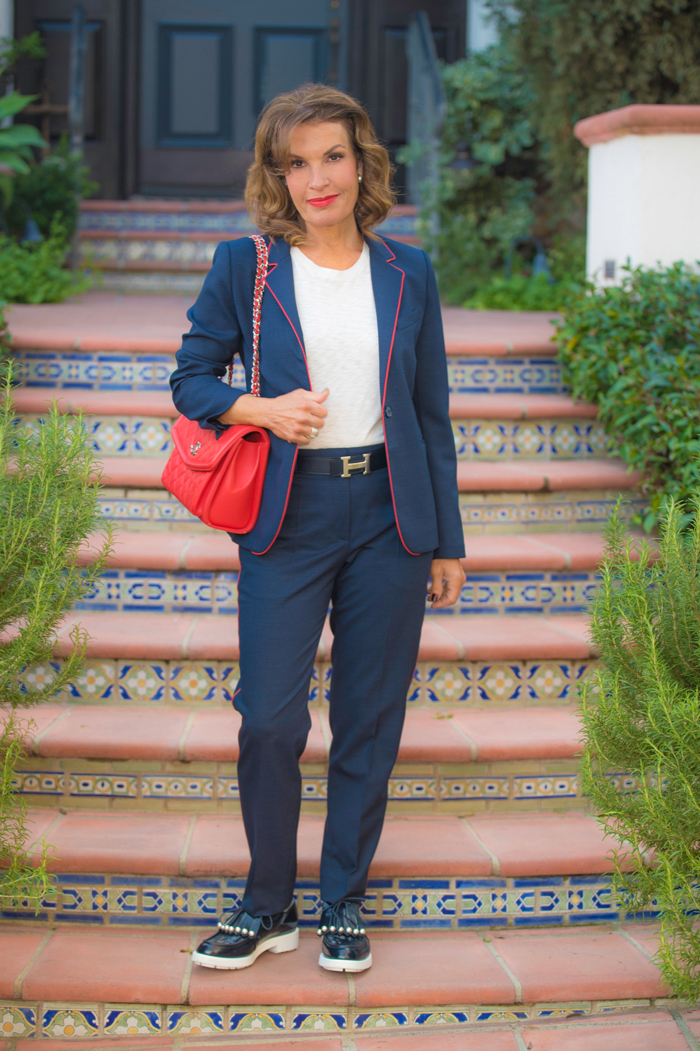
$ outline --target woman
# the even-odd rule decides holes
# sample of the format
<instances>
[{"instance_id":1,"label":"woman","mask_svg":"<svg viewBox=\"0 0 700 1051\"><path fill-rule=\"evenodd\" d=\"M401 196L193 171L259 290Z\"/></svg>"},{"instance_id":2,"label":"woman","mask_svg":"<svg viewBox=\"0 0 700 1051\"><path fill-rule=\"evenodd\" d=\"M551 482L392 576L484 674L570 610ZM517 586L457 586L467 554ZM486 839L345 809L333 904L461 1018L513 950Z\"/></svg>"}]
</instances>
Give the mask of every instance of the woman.
<instances>
[{"instance_id":1,"label":"woman","mask_svg":"<svg viewBox=\"0 0 700 1051\"><path fill-rule=\"evenodd\" d=\"M425 252L372 234L392 206L389 159L362 107L350 97L325 85L308 85L272 100L261 116L245 198L260 230L270 238L260 337L261 398L219 382L235 353L241 355L250 385L255 245L249 237L221 243L190 319L172 382L174 402L183 415L217 431L238 423L267 427L272 442L258 521L249 534L232 536L240 546L239 621L241 679L233 703L242 716L238 772L241 807L252 860L241 908L222 918L217 932L200 944L193 961L203 966L233 969L249 966L263 951L282 952L298 947L297 914L293 898L301 782L299 764L309 730L308 689L319 639L331 602L332 658L328 808L321 862L321 967L358 972L372 965L370 945L359 915L369 868L383 826L389 776L397 756L408 690L417 659L427 580L434 610L455 603L463 583L463 537L457 497L455 448L449 420L446 363L439 302L432 268Z\"/></svg>"}]
</instances>

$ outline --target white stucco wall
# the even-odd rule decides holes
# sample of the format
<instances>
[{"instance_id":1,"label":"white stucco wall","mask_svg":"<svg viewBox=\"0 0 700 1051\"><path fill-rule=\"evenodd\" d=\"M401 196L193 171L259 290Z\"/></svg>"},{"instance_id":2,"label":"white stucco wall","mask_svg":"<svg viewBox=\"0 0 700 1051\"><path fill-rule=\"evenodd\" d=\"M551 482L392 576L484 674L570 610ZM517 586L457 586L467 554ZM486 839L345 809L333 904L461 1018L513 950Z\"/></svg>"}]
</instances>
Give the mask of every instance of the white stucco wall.
<instances>
[{"instance_id":1,"label":"white stucco wall","mask_svg":"<svg viewBox=\"0 0 700 1051\"><path fill-rule=\"evenodd\" d=\"M6 38L10 39L14 36L13 15L13 0L0 0L0 38Z\"/></svg>"},{"instance_id":2,"label":"white stucco wall","mask_svg":"<svg viewBox=\"0 0 700 1051\"><path fill-rule=\"evenodd\" d=\"M700 261L700 134L671 134L643 135L631 134L591 146L589 150L589 180L587 266L589 276L602 285L620 283L621 267L630 259L632 265L667 265L680 260L690 263ZM605 261L615 263L614 278L605 276Z\"/></svg>"},{"instance_id":3,"label":"white stucco wall","mask_svg":"<svg viewBox=\"0 0 700 1051\"><path fill-rule=\"evenodd\" d=\"M490 16L484 0L467 0L467 51L472 52L478 52L498 41L498 32Z\"/></svg>"}]
</instances>

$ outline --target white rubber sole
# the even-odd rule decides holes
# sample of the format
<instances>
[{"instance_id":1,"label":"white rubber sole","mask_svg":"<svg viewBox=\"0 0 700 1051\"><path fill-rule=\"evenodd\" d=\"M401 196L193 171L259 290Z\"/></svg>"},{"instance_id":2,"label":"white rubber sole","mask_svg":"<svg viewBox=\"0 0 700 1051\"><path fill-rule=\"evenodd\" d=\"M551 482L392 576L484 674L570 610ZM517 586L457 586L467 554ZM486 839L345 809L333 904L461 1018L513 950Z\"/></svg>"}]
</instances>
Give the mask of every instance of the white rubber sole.
<instances>
[{"instance_id":1,"label":"white rubber sole","mask_svg":"<svg viewBox=\"0 0 700 1051\"><path fill-rule=\"evenodd\" d=\"M362 960L342 960L326 957L322 952L319 957L319 965L326 970L338 972L351 972L356 973L366 970L372 966L372 957L371 952L368 957Z\"/></svg>"},{"instance_id":2,"label":"white rubber sole","mask_svg":"<svg viewBox=\"0 0 700 1051\"><path fill-rule=\"evenodd\" d=\"M299 933L297 929L286 934L281 934L271 938L259 944L253 953L248 956L239 958L230 958L216 957L194 952L192 958L194 963L207 968L231 970L242 969L250 967L263 952L281 953L296 950L299 942Z\"/></svg>"}]
</instances>

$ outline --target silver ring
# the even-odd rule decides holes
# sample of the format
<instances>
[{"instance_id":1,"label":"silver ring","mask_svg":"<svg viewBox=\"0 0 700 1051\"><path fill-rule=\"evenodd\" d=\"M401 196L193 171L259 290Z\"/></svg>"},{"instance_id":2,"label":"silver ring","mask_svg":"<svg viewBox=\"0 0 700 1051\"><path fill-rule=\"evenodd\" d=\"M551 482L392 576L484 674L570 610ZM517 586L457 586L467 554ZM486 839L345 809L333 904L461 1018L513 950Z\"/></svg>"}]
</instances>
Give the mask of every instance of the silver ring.
<instances>
[{"instance_id":1,"label":"silver ring","mask_svg":"<svg viewBox=\"0 0 700 1051\"><path fill-rule=\"evenodd\" d=\"M315 439L318 435L319 432L317 427L313 426L312 426L310 434L310 440L311 440Z\"/></svg>"}]
</instances>

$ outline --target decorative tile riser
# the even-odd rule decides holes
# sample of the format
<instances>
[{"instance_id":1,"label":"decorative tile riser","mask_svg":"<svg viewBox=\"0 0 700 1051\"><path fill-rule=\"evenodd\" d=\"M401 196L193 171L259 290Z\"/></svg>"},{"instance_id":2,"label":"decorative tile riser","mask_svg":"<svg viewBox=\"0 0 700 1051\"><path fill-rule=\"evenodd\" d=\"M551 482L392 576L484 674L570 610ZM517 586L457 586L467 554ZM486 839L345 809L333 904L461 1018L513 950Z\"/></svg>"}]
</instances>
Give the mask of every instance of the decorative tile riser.
<instances>
[{"instance_id":1,"label":"decorative tile riser","mask_svg":"<svg viewBox=\"0 0 700 1051\"><path fill-rule=\"evenodd\" d=\"M149 271L103 270L100 275L99 290L127 294L148 294L185 295L194 298L198 295L203 285L206 274L202 272L172 271Z\"/></svg>"},{"instance_id":2,"label":"decorative tile riser","mask_svg":"<svg viewBox=\"0 0 700 1051\"><path fill-rule=\"evenodd\" d=\"M651 1008L666 1009L679 1003L670 999L619 1001L581 1001L506 1005L478 1004L428 1005L380 1008L370 1011L355 1007L279 1006L221 1006L193 1009L183 1005L52 1003L34 1003L0 1002L0 1037L11 1039L23 1037L67 1038L77 1047L84 1038L107 1037L144 1037L167 1033L175 1037L214 1037L224 1034L251 1035L264 1034L269 1038L292 1033L377 1031L383 1033L394 1030L424 1032L440 1026L443 1031L492 1030L528 1021L625 1012Z\"/></svg>"},{"instance_id":3,"label":"decorative tile riser","mask_svg":"<svg viewBox=\"0 0 700 1051\"><path fill-rule=\"evenodd\" d=\"M104 573L92 594L77 604L77 608L104 611L198 612L220 614L237 614L237 572L108 570ZM444 612L426 608L427 615L438 616L477 613L509 614L517 612L553 614L585 611L593 596L600 576L596 572L497 573L470 574L456 606Z\"/></svg>"},{"instance_id":4,"label":"decorative tile riser","mask_svg":"<svg viewBox=\"0 0 700 1051\"><path fill-rule=\"evenodd\" d=\"M398 930L419 929L511 928L541 926L570 926L628 918L604 875L571 877L470 879L460 877L369 880L367 899L360 910L367 928ZM94 926L183 927L214 926L221 913L240 906L245 879L58 874L55 878L55 895L43 901L39 915L26 907L0 912L4 920L54 925L83 924ZM321 905L318 882L308 880L297 882L296 897L301 926L314 928L320 919Z\"/></svg>"},{"instance_id":5,"label":"decorative tile riser","mask_svg":"<svg viewBox=\"0 0 700 1051\"><path fill-rule=\"evenodd\" d=\"M257 229L246 210L211 212L155 212L127 211L119 209L114 211L81 211L79 223L79 231L102 232L106 238L117 235L127 243L129 233L144 235L153 232L173 234L173 241L177 241L177 234L194 234L199 233L220 234L222 240L229 234L253 234ZM388 237L416 235L417 217L413 215L391 215L376 228L378 232ZM94 241L92 237L83 239L88 248Z\"/></svg>"},{"instance_id":6,"label":"decorative tile riser","mask_svg":"<svg viewBox=\"0 0 700 1051\"><path fill-rule=\"evenodd\" d=\"M238 813L240 796L235 763L181 763L177 762L38 759L32 756L14 775L13 789L33 805L76 807L95 806L101 809L139 809L176 811L196 807L199 812ZM390 777L388 791L390 812L441 812L459 815L489 812L512 812L585 807L585 798L581 792L576 760L529 760L506 763L456 764L405 763ZM325 807L327 796L326 763L302 768L301 805L310 804L313 814ZM614 782L627 792L635 790L636 782L629 776L617 775Z\"/></svg>"},{"instance_id":7,"label":"decorative tile riser","mask_svg":"<svg viewBox=\"0 0 700 1051\"><path fill-rule=\"evenodd\" d=\"M128 268L138 270L140 266L152 264L186 270L200 263L197 269L206 271L210 268L217 245L217 240L178 239L150 239L146 237L131 238L98 238L92 237L81 242L81 259L84 264L93 265L101 269L121 269Z\"/></svg>"},{"instance_id":8,"label":"decorative tile riser","mask_svg":"<svg viewBox=\"0 0 700 1051\"><path fill-rule=\"evenodd\" d=\"M596 663L590 660L419 662L407 698L409 708L493 707L572 703L572 688ZM229 705L238 685L239 667L237 661L148 661L96 659L85 663L77 680L66 690L65 700L91 703L200 706ZM309 700L313 707L327 704L331 673L330 662L318 662L314 667L310 684ZM31 667L25 674L33 686L48 689L61 662L54 661Z\"/></svg>"},{"instance_id":9,"label":"decorative tile riser","mask_svg":"<svg viewBox=\"0 0 700 1051\"><path fill-rule=\"evenodd\" d=\"M606 523L616 504L620 493L613 490L563 490L555 491L482 493L476 492L461 492L458 498L465 535L557 531L598 531ZM645 499L634 494L630 499L626 494L622 514L629 520L635 514L643 514L648 506Z\"/></svg>"},{"instance_id":10,"label":"decorative tile riser","mask_svg":"<svg viewBox=\"0 0 700 1051\"><path fill-rule=\"evenodd\" d=\"M19 367L19 379L24 385L33 387L116 390L169 390L168 377L175 367L175 355L110 352L54 351L24 349L13 352ZM551 357L481 358L450 356L448 360L448 375L451 391L455 393L565 393L567 389L563 384L560 365ZM241 365L237 362L233 385L244 386L244 381ZM160 275L113 275L146 280ZM186 276L174 274L172 280L181 280Z\"/></svg>"},{"instance_id":11,"label":"decorative tile riser","mask_svg":"<svg viewBox=\"0 0 700 1051\"><path fill-rule=\"evenodd\" d=\"M568 420L515 422L494 420L452 420L452 426L458 459L467 461L532 460L546 460L577 459L606 456L608 440L602 427L597 422Z\"/></svg>"},{"instance_id":12,"label":"decorative tile riser","mask_svg":"<svg viewBox=\"0 0 700 1051\"><path fill-rule=\"evenodd\" d=\"M165 460L172 450L171 431L173 422L172 418L143 417L135 416L105 416L85 415L83 426L86 436L92 448L103 457L132 457L139 456L150 457L162 455ZM44 417L34 414L27 414L17 420L20 427L36 430Z\"/></svg>"},{"instance_id":13,"label":"decorative tile riser","mask_svg":"<svg viewBox=\"0 0 700 1051\"><path fill-rule=\"evenodd\" d=\"M465 421L452 422L458 459L467 461L544 460L578 459L606 456L607 439L600 425L588 422L558 421L515 423L500 421ZM171 435L173 419L164 417L91 415L85 417L84 428L93 449L103 456L167 456L172 450ZM17 420L18 425L35 429L43 417L36 414L25 414Z\"/></svg>"},{"instance_id":14,"label":"decorative tile riser","mask_svg":"<svg viewBox=\"0 0 700 1051\"><path fill-rule=\"evenodd\" d=\"M555 531L599 531L610 515L620 494L613 490L565 490L554 492L500 492L494 493L460 492L459 503L465 534L509 533ZM104 488L100 493L99 502L102 516L112 520L122 528L166 528L190 531L207 529L164 489ZM636 513L643 513L647 505L642 497L633 497L625 502L624 513L629 517Z\"/></svg>"}]
</instances>

